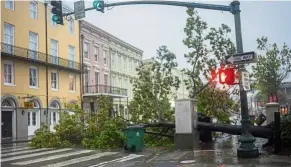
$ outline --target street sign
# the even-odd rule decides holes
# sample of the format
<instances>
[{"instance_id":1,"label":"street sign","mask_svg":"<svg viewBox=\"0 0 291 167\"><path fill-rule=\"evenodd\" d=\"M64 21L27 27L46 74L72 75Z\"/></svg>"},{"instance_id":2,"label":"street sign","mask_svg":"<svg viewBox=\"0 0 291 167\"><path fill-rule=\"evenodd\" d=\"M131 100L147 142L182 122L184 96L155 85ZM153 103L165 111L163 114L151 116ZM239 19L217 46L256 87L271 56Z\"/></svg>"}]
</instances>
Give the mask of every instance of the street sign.
<instances>
[{"instance_id":1,"label":"street sign","mask_svg":"<svg viewBox=\"0 0 291 167\"><path fill-rule=\"evenodd\" d=\"M257 61L257 56L255 52L247 52L238 54L234 55L228 56L225 57L226 63L227 64L238 64L253 63Z\"/></svg>"},{"instance_id":2,"label":"street sign","mask_svg":"<svg viewBox=\"0 0 291 167\"><path fill-rule=\"evenodd\" d=\"M75 18L76 20L80 19L85 18L85 6L84 1L76 1L78 2L74 2L74 6Z\"/></svg>"},{"instance_id":3,"label":"street sign","mask_svg":"<svg viewBox=\"0 0 291 167\"><path fill-rule=\"evenodd\" d=\"M247 91L251 90L250 81L249 73L247 72L241 72L242 78L242 85L245 91Z\"/></svg>"}]
</instances>

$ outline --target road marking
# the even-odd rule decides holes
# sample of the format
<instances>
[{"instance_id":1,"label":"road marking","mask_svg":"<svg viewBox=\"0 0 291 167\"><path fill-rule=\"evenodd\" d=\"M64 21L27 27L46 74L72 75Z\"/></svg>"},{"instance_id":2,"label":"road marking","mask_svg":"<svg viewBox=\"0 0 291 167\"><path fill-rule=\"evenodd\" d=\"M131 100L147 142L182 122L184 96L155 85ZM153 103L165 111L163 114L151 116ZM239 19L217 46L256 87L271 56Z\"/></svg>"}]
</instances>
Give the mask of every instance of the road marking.
<instances>
[{"instance_id":1,"label":"road marking","mask_svg":"<svg viewBox=\"0 0 291 167\"><path fill-rule=\"evenodd\" d=\"M102 152L104 153L100 153L84 157L73 159L70 160L57 163L45 166L42 167L60 167L67 166L78 163L91 160L94 159L100 158L100 157L116 154L119 152Z\"/></svg>"},{"instance_id":2,"label":"road marking","mask_svg":"<svg viewBox=\"0 0 291 167\"><path fill-rule=\"evenodd\" d=\"M3 154L1 154L1 158L9 156L12 156L21 154L25 154L32 153L40 151L50 150L53 148L42 148L40 149L35 149L23 151L9 153Z\"/></svg>"},{"instance_id":3,"label":"road marking","mask_svg":"<svg viewBox=\"0 0 291 167\"><path fill-rule=\"evenodd\" d=\"M107 164L115 162L122 162L130 160L144 156L144 155L131 154L125 157L120 158L113 160L104 162L91 166L88 167L103 167Z\"/></svg>"},{"instance_id":4,"label":"road marking","mask_svg":"<svg viewBox=\"0 0 291 167\"><path fill-rule=\"evenodd\" d=\"M65 149L61 149L49 151L37 153L24 155L20 156L11 157L7 158L2 158L1 161L2 162L10 161L15 160L27 158L29 158L33 157L38 156L49 154L55 153L62 152L70 150L72 150L72 148L67 148Z\"/></svg>"},{"instance_id":5,"label":"road marking","mask_svg":"<svg viewBox=\"0 0 291 167\"><path fill-rule=\"evenodd\" d=\"M2 151L1 150L1 154L9 152L18 151L22 150L33 149L30 147L24 147L20 148L11 149L7 150L9 149Z\"/></svg>"},{"instance_id":6,"label":"road marking","mask_svg":"<svg viewBox=\"0 0 291 167\"><path fill-rule=\"evenodd\" d=\"M83 154L92 152L95 150L82 150L80 151L69 153L58 155L51 156L42 158L34 159L35 160L24 161L20 162L12 163L12 165L26 165L30 164L37 163L45 161L48 161L61 158L66 157L72 156L75 155Z\"/></svg>"},{"instance_id":7,"label":"road marking","mask_svg":"<svg viewBox=\"0 0 291 167\"><path fill-rule=\"evenodd\" d=\"M15 145L17 146L7 147L1 147L1 151L4 150L13 149L18 148L27 147L27 145Z\"/></svg>"}]
</instances>

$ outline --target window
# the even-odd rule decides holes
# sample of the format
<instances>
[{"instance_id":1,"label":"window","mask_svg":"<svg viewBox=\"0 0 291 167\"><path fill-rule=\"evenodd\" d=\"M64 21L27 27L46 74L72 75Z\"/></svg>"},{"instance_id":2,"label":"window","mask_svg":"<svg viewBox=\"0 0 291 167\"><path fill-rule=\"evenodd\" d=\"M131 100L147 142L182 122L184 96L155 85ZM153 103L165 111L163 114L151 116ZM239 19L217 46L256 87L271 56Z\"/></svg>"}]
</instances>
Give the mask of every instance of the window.
<instances>
[{"instance_id":1,"label":"window","mask_svg":"<svg viewBox=\"0 0 291 167\"><path fill-rule=\"evenodd\" d=\"M124 69L126 72L127 68L126 69L127 66L127 62L126 64L127 60L125 56L124 58Z\"/></svg>"},{"instance_id":2,"label":"window","mask_svg":"<svg viewBox=\"0 0 291 167\"><path fill-rule=\"evenodd\" d=\"M106 66L107 64L107 50L103 50L103 61Z\"/></svg>"},{"instance_id":3,"label":"window","mask_svg":"<svg viewBox=\"0 0 291 167\"><path fill-rule=\"evenodd\" d=\"M120 77L119 80L120 88L122 88L122 79Z\"/></svg>"},{"instance_id":4,"label":"window","mask_svg":"<svg viewBox=\"0 0 291 167\"><path fill-rule=\"evenodd\" d=\"M54 27L56 27L57 24L55 24L57 23L53 21L52 18L54 15L51 11L50 13L50 17L48 18L51 22L51 25Z\"/></svg>"},{"instance_id":5,"label":"window","mask_svg":"<svg viewBox=\"0 0 291 167\"><path fill-rule=\"evenodd\" d=\"M12 10L14 10L14 0L5 0L5 8Z\"/></svg>"},{"instance_id":6,"label":"window","mask_svg":"<svg viewBox=\"0 0 291 167\"><path fill-rule=\"evenodd\" d=\"M30 112L28 112L28 125L29 127L31 123L30 122Z\"/></svg>"},{"instance_id":7,"label":"window","mask_svg":"<svg viewBox=\"0 0 291 167\"><path fill-rule=\"evenodd\" d=\"M99 72L95 72L95 85L96 93L100 92L99 91L99 76L100 76Z\"/></svg>"},{"instance_id":8,"label":"window","mask_svg":"<svg viewBox=\"0 0 291 167\"><path fill-rule=\"evenodd\" d=\"M126 90L128 86L127 79L124 79L124 87Z\"/></svg>"},{"instance_id":9,"label":"window","mask_svg":"<svg viewBox=\"0 0 291 167\"><path fill-rule=\"evenodd\" d=\"M75 59L74 61L75 53L75 47L69 45L69 50L68 48L69 52L68 50L69 54L69 66L70 68L74 68L74 63Z\"/></svg>"},{"instance_id":10,"label":"window","mask_svg":"<svg viewBox=\"0 0 291 167\"><path fill-rule=\"evenodd\" d=\"M75 91L75 76L73 75L69 75L69 90L71 91Z\"/></svg>"},{"instance_id":11,"label":"window","mask_svg":"<svg viewBox=\"0 0 291 167\"><path fill-rule=\"evenodd\" d=\"M106 74L104 74L104 85L106 85L107 87L108 83L108 75Z\"/></svg>"},{"instance_id":12,"label":"window","mask_svg":"<svg viewBox=\"0 0 291 167\"><path fill-rule=\"evenodd\" d=\"M6 53L10 53L11 54L13 53L14 37L14 27L15 29L14 25L6 23L4 23L4 41L5 45L4 49Z\"/></svg>"},{"instance_id":13,"label":"window","mask_svg":"<svg viewBox=\"0 0 291 167\"><path fill-rule=\"evenodd\" d=\"M84 80L84 93L88 93L89 89L89 81L90 71L89 69L87 73L84 73L84 78L83 76Z\"/></svg>"},{"instance_id":14,"label":"window","mask_svg":"<svg viewBox=\"0 0 291 167\"><path fill-rule=\"evenodd\" d=\"M119 67L121 67L121 55L119 55L118 58Z\"/></svg>"},{"instance_id":15,"label":"window","mask_svg":"<svg viewBox=\"0 0 291 167\"><path fill-rule=\"evenodd\" d=\"M36 126L36 112L32 112L32 126Z\"/></svg>"},{"instance_id":16,"label":"window","mask_svg":"<svg viewBox=\"0 0 291 167\"><path fill-rule=\"evenodd\" d=\"M97 63L99 60L98 53L99 55L99 47L95 46L94 47L94 58Z\"/></svg>"},{"instance_id":17,"label":"window","mask_svg":"<svg viewBox=\"0 0 291 167\"><path fill-rule=\"evenodd\" d=\"M108 89L109 90L107 86L108 86L108 75L106 74L104 74L104 86L105 84L104 89L105 87L104 91L106 91L103 93L108 93Z\"/></svg>"},{"instance_id":18,"label":"window","mask_svg":"<svg viewBox=\"0 0 291 167\"><path fill-rule=\"evenodd\" d=\"M51 39L51 62L54 64L58 64L58 41Z\"/></svg>"},{"instance_id":19,"label":"window","mask_svg":"<svg viewBox=\"0 0 291 167\"><path fill-rule=\"evenodd\" d=\"M37 3L33 1L30 1L30 15L31 19L37 19Z\"/></svg>"},{"instance_id":20,"label":"window","mask_svg":"<svg viewBox=\"0 0 291 167\"><path fill-rule=\"evenodd\" d=\"M134 59L133 64L133 69L135 72L136 68L136 61Z\"/></svg>"},{"instance_id":21,"label":"window","mask_svg":"<svg viewBox=\"0 0 291 167\"><path fill-rule=\"evenodd\" d=\"M51 74L51 88L55 90L58 90L58 75L57 71L52 71Z\"/></svg>"},{"instance_id":22,"label":"window","mask_svg":"<svg viewBox=\"0 0 291 167\"><path fill-rule=\"evenodd\" d=\"M72 19L68 21L68 30L70 34L74 34L74 21Z\"/></svg>"},{"instance_id":23,"label":"window","mask_svg":"<svg viewBox=\"0 0 291 167\"><path fill-rule=\"evenodd\" d=\"M115 76L112 76L111 82L111 86L114 87L115 86L115 82L116 78Z\"/></svg>"},{"instance_id":24,"label":"window","mask_svg":"<svg viewBox=\"0 0 291 167\"><path fill-rule=\"evenodd\" d=\"M37 68L35 67L30 67L29 70L29 76L30 78L29 83L30 87L38 87L38 77Z\"/></svg>"},{"instance_id":25,"label":"window","mask_svg":"<svg viewBox=\"0 0 291 167\"><path fill-rule=\"evenodd\" d=\"M56 123L56 112L53 112L53 122Z\"/></svg>"},{"instance_id":26,"label":"window","mask_svg":"<svg viewBox=\"0 0 291 167\"><path fill-rule=\"evenodd\" d=\"M99 85L99 72L95 72L95 85Z\"/></svg>"},{"instance_id":27,"label":"window","mask_svg":"<svg viewBox=\"0 0 291 167\"><path fill-rule=\"evenodd\" d=\"M89 47L89 43L84 42L84 48L83 46L84 52L85 53L83 53L85 58L87 58L88 60L89 56L89 50L88 52Z\"/></svg>"},{"instance_id":28,"label":"window","mask_svg":"<svg viewBox=\"0 0 291 167\"><path fill-rule=\"evenodd\" d=\"M115 60L115 53L111 52L111 66L114 66Z\"/></svg>"},{"instance_id":29,"label":"window","mask_svg":"<svg viewBox=\"0 0 291 167\"><path fill-rule=\"evenodd\" d=\"M29 58L36 59L37 59L38 43L38 34L37 34L33 32L29 32Z\"/></svg>"},{"instance_id":30,"label":"window","mask_svg":"<svg viewBox=\"0 0 291 167\"><path fill-rule=\"evenodd\" d=\"M132 72L132 61L133 60L129 59L129 71Z\"/></svg>"},{"instance_id":31,"label":"window","mask_svg":"<svg viewBox=\"0 0 291 167\"><path fill-rule=\"evenodd\" d=\"M8 61L5 61L4 64L4 84L7 85L13 85L14 83L14 72L13 63Z\"/></svg>"}]
</instances>

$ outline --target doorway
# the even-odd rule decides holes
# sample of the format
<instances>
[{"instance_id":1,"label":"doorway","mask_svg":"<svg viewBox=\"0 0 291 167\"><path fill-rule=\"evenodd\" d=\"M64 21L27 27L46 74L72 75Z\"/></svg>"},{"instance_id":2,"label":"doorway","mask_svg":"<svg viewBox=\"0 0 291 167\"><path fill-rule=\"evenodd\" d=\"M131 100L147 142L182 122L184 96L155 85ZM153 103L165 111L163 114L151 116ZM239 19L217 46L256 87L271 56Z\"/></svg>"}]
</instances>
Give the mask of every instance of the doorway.
<instances>
[{"instance_id":1,"label":"doorway","mask_svg":"<svg viewBox=\"0 0 291 167\"><path fill-rule=\"evenodd\" d=\"M40 128L40 105L39 101L38 101L34 99L34 100L30 101L33 102L33 109L29 109L28 112L28 136L32 136L35 135L35 131Z\"/></svg>"},{"instance_id":2,"label":"doorway","mask_svg":"<svg viewBox=\"0 0 291 167\"><path fill-rule=\"evenodd\" d=\"M10 97L3 98L2 96L3 100L1 104L1 114L2 118L1 123L1 132L2 138L15 138L16 136L16 116L17 106L15 101L14 98Z\"/></svg>"},{"instance_id":3,"label":"doorway","mask_svg":"<svg viewBox=\"0 0 291 167\"><path fill-rule=\"evenodd\" d=\"M13 117L13 111L2 111L2 125L1 123L2 127L1 125L2 134L2 138L12 138L13 124L12 125Z\"/></svg>"}]
</instances>

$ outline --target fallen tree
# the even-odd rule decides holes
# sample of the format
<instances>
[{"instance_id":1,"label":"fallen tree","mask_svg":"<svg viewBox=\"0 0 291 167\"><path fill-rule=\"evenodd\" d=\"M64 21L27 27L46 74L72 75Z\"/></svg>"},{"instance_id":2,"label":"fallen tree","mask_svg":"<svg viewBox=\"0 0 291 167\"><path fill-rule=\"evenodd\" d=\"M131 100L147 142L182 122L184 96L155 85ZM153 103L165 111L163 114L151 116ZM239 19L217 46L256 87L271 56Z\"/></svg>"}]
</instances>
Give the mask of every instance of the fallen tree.
<instances>
[{"instance_id":1,"label":"fallen tree","mask_svg":"<svg viewBox=\"0 0 291 167\"><path fill-rule=\"evenodd\" d=\"M237 125L221 124L217 124L202 122L198 122L197 125L197 130L207 129L208 130L218 132L226 133L234 135L241 135L242 131L242 129L241 125ZM268 124L270 125L262 126L256 126L250 125L250 131L254 137L257 137L269 139L273 135L274 131L273 132L272 124ZM143 126L145 128L153 127L170 128L175 128L175 124L173 123L153 123L149 124L140 125ZM173 135L165 135L155 132L156 133L148 132L147 133L155 135L161 135L167 137L173 137L174 133Z\"/></svg>"}]
</instances>

